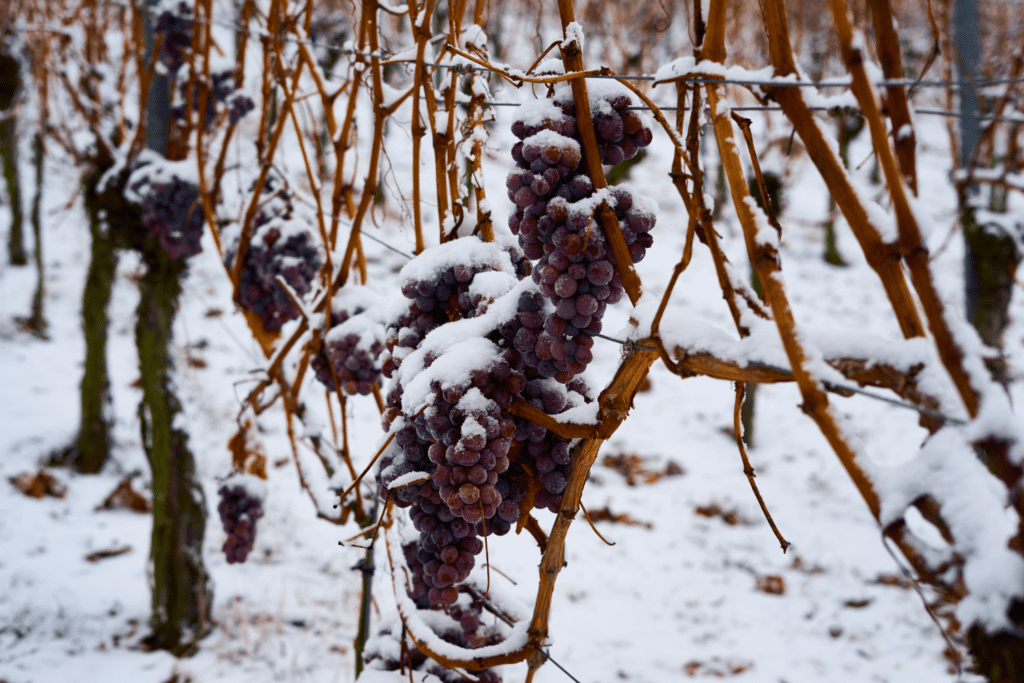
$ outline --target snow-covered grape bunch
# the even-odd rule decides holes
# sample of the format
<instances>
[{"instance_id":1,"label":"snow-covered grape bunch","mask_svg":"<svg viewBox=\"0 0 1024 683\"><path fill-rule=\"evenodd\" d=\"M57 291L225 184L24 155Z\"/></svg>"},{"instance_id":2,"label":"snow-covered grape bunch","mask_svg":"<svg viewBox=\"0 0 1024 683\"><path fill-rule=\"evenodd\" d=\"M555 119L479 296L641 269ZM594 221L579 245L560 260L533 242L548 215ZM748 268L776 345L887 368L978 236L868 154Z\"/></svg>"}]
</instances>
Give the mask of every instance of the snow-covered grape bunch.
<instances>
[{"instance_id":1,"label":"snow-covered grape bunch","mask_svg":"<svg viewBox=\"0 0 1024 683\"><path fill-rule=\"evenodd\" d=\"M401 363L403 358L416 348L428 333L452 319L473 317L486 303L482 292L470 292L470 286L478 272L494 271L494 266L469 263L455 263L436 272L419 271L416 276L405 280L402 286L402 294L412 301L407 310L388 326L386 341L386 350L382 357L383 376L390 378ZM505 249L512 264L512 269L517 279L522 279L528 272L527 262L518 250Z\"/></svg>"},{"instance_id":2,"label":"snow-covered grape bunch","mask_svg":"<svg viewBox=\"0 0 1024 683\"><path fill-rule=\"evenodd\" d=\"M172 78L185 62L185 52L191 49L193 24L193 9L186 2L164 3L167 8L157 16L154 26L155 39L159 41L159 58Z\"/></svg>"},{"instance_id":3,"label":"snow-covered grape bunch","mask_svg":"<svg viewBox=\"0 0 1024 683\"><path fill-rule=\"evenodd\" d=\"M245 561L252 550L255 541L257 520L264 515L263 502L266 496L266 488L262 481L252 475L234 474L226 479L218 490L220 498L218 509L224 530L228 536L223 547L228 563L240 563Z\"/></svg>"},{"instance_id":4,"label":"snow-covered grape bunch","mask_svg":"<svg viewBox=\"0 0 1024 683\"><path fill-rule=\"evenodd\" d=\"M545 377L537 369L541 361L530 344L519 350L516 343L538 330L551 307L525 274L518 250L465 238L426 251L403 270L403 292L412 302L408 311L389 330L388 344L391 355L385 367L393 381L387 393L384 427L394 432L394 442L383 452L376 478L380 497L410 509L410 516L420 535L412 568L418 589L432 605L452 605L459 595L457 585L468 577L483 546L480 536L504 535L533 507L556 509L568 480L571 444L531 421L513 416L508 410L516 399L553 414L585 402L585 388L577 380L570 389Z\"/></svg>"},{"instance_id":5,"label":"snow-covered grape bunch","mask_svg":"<svg viewBox=\"0 0 1024 683\"><path fill-rule=\"evenodd\" d=\"M456 671L446 669L422 653L411 638L407 635L404 649L401 641L404 631L396 613L382 621L377 633L367 641L362 657L367 668L372 670L395 671L406 669L419 673L417 680L423 678L423 674L432 674L445 683L463 683L468 679ZM475 602L467 592L460 592L458 601L448 608L448 615L438 615L439 636L446 642L459 647L473 649L502 642L503 636L496 628L483 625L481 604ZM501 683L501 678L491 668L473 672L474 678L482 683ZM406 546L406 556L410 554L409 546Z\"/></svg>"},{"instance_id":6,"label":"snow-covered grape bunch","mask_svg":"<svg viewBox=\"0 0 1024 683\"><path fill-rule=\"evenodd\" d=\"M235 73L232 68L211 75L211 81L206 101L206 129L211 129L216 122L216 105L219 103L224 105L228 113L228 120L231 125L236 125L244 116L255 108L255 104L251 98L237 91L234 86ZM178 99L182 103L172 108L171 113L179 121L186 119L186 104L191 93L192 111L199 112L201 98L198 88L192 88L186 80L178 82Z\"/></svg>"},{"instance_id":7,"label":"snow-covered grape bunch","mask_svg":"<svg viewBox=\"0 0 1024 683\"><path fill-rule=\"evenodd\" d=\"M126 196L140 205L142 209L142 223L150 236L157 239L161 247L175 260L201 253L201 240L205 220L198 185L183 178L188 172L177 163L156 160L141 164L132 174L127 185L129 191Z\"/></svg>"},{"instance_id":8,"label":"snow-covered grape bunch","mask_svg":"<svg viewBox=\"0 0 1024 683\"><path fill-rule=\"evenodd\" d=\"M618 83L606 83L599 92L594 90L595 86L591 86L590 95L591 112L602 165L615 166L636 156L640 149L651 144L654 136L649 119L646 115L630 108L639 104L631 93ZM566 116L575 116L575 109L571 88L563 87L556 91L554 102L559 105Z\"/></svg>"},{"instance_id":9,"label":"snow-covered grape bunch","mask_svg":"<svg viewBox=\"0 0 1024 683\"><path fill-rule=\"evenodd\" d=\"M277 331L285 322L299 317L299 311L276 279L280 275L294 292L301 298L309 292L322 264L322 256L316 243L311 222L297 213L286 190L278 187L280 181L273 175L268 178L263 191L262 206L254 218L254 230L242 264L239 303L243 308L259 317L267 331ZM225 261L230 269L234 261L236 251L233 247L227 250Z\"/></svg>"},{"instance_id":10,"label":"snow-covered grape bunch","mask_svg":"<svg viewBox=\"0 0 1024 683\"><path fill-rule=\"evenodd\" d=\"M189 78L177 74L187 63L187 53L191 50L193 38L194 10L186 2L164 1L162 11L158 14L154 24L154 35L159 44L159 60L167 71L167 75L177 83L177 99L179 103L170 110L174 119L181 121L186 118L186 108L191 98L191 111L199 112L201 98L200 89L189 83ZM234 126L249 112L256 108L253 99L235 90L235 69L218 64L218 71L211 74L206 101L206 128L211 129L216 121L216 108L218 103L224 105L229 123Z\"/></svg>"},{"instance_id":11,"label":"snow-covered grape bunch","mask_svg":"<svg viewBox=\"0 0 1024 683\"><path fill-rule=\"evenodd\" d=\"M330 329L324 338L321 352L311 358L310 363L318 380L331 390L335 391L335 377L346 395L369 395L380 378L380 357L384 348L385 330L383 319L384 302L367 287L350 285L336 293L333 302Z\"/></svg>"},{"instance_id":12,"label":"snow-covered grape bunch","mask_svg":"<svg viewBox=\"0 0 1024 683\"><path fill-rule=\"evenodd\" d=\"M583 162L570 88L558 88L553 99L532 102L522 107L511 131L521 140L511 151L518 168L508 175L507 191L516 208L508 223L528 258L537 260L532 275L541 292L555 305L536 337L534 350L542 362L541 374L565 382L581 372L592 359L592 335L600 333L602 317L607 306L620 300L623 292L620 276L608 240L595 212L603 201L614 209L633 264L641 260L652 243L650 232L656 219L644 200L625 187L615 187L597 194ZM634 103L631 95L612 86L593 93L590 102L602 162L611 166L633 157L653 139L647 117L627 108Z\"/></svg>"}]
</instances>

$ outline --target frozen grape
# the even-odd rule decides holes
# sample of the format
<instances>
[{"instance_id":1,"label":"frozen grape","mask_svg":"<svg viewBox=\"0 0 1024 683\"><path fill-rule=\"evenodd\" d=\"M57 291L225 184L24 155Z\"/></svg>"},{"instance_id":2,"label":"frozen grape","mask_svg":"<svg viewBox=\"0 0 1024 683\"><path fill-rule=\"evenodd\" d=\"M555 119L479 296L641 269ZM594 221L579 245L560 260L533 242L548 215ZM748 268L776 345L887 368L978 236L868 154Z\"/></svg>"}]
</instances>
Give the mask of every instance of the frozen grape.
<instances>
[{"instance_id":1,"label":"frozen grape","mask_svg":"<svg viewBox=\"0 0 1024 683\"><path fill-rule=\"evenodd\" d=\"M198 185L181 179L177 175L161 173L159 167L147 174L148 166L143 166L132 175L130 189L141 199L142 223L151 237L156 237L160 245L174 260L196 255L202 251L201 240L205 219Z\"/></svg>"},{"instance_id":2,"label":"frozen grape","mask_svg":"<svg viewBox=\"0 0 1024 683\"><path fill-rule=\"evenodd\" d=\"M263 516L263 498L262 483L250 475L235 475L228 478L218 490L220 498L218 509L224 530L228 535L223 547L228 563L240 563L245 561L252 550L255 540L257 520Z\"/></svg>"}]
</instances>

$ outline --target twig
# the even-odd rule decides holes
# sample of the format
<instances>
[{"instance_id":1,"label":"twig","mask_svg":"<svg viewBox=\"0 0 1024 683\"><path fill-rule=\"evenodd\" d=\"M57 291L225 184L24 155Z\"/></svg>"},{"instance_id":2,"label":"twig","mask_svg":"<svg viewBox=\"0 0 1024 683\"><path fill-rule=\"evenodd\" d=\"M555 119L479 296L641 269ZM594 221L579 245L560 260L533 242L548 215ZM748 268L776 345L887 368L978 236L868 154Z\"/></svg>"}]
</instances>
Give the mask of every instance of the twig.
<instances>
[{"instance_id":1,"label":"twig","mask_svg":"<svg viewBox=\"0 0 1024 683\"><path fill-rule=\"evenodd\" d=\"M743 428L741 416L742 406L745 393L745 383L736 381L735 386L736 399L734 409L734 430L735 438L743 464L744 471L752 490L767 521L780 544L784 555L791 544L782 535L778 529L766 505L755 481L755 471L750 464L743 439Z\"/></svg>"},{"instance_id":2,"label":"twig","mask_svg":"<svg viewBox=\"0 0 1024 683\"><path fill-rule=\"evenodd\" d=\"M598 537L602 541L609 546L615 546L616 543L608 541L597 529L588 512L582 502L580 502L580 507L584 513L586 519L591 528Z\"/></svg>"}]
</instances>

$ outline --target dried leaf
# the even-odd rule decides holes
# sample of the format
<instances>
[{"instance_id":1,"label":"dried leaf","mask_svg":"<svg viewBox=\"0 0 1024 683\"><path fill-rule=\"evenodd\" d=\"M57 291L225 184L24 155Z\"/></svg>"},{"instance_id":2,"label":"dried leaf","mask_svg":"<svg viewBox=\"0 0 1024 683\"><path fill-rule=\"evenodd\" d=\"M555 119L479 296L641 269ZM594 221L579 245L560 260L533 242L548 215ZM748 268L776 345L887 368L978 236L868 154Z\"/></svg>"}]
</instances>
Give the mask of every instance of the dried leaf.
<instances>
[{"instance_id":1,"label":"dried leaf","mask_svg":"<svg viewBox=\"0 0 1024 683\"><path fill-rule=\"evenodd\" d=\"M52 475L41 468L34 476L24 472L8 480L24 494L30 497L39 499L48 496L64 498L68 489Z\"/></svg>"},{"instance_id":2,"label":"dried leaf","mask_svg":"<svg viewBox=\"0 0 1024 683\"><path fill-rule=\"evenodd\" d=\"M878 575L874 580L873 583L888 586L896 587L908 590L913 587L913 583L904 576L896 574L883 574Z\"/></svg>"},{"instance_id":3,"label":"dried leaf","mask_svg":"<svg viewBox=\"0 0 1024 683\"><path fill-rule=\"evenodd\" d=\"M743 661L724 660L713 656L709 661L691 660L682 667L685 674L690 677L700 676L705 677L721 678L738 675L753 667L753 662Z\"/></svg>"},{"instance_id":4,"label":"dried leaf","mask_svg":"<svg viewBox=\"0 0 1024 683\"><path fill-rule=\"evenodd\" d=\"M717 503L713 503L703 506L699 506L695 508L695 513L702 517L713 518L717 517L721 519L727 524L731 526L749 524L735 509L724 509Z\"/></svg>"},{"instance_id":5,"label":"dried leaf","mask_svg":"<svg viewBox=\"0 0 1024 683\"><path fill-rule=\"evenodd\" d=\"M133 489L131 484L132 476L128 475L121 480L115 488L96 509L97 511L103 509L127 509L139 513L148 513L151 509L151 502L141 494Z\"/></svg>"},{"instance_id":6,"label":"dried leaf","mask_svg":"<svg viewBox=\"0 0 1024 683\"><path fill-rule=\"evenodd\" d=\"M649 458L644 458L636 454L622 454L618 455L606 455L601 462L604 466L614 470L625 477L627 485L635 486L639 480L647 484L652 484L667 476L677 476L684 473L683 469L677 462L669 461L663 470L651 470L647 468L645 462Z\"/></svg>"},{"instance_id":7,"label":"dried leaf","mask_svg":"<svg viewBox=\"0 0 1024 683\"><path fill-rule=\"evenodd\" d=\"M247 419L240 426L238 431L229 439L228 448L232 455L232 467L237 471L253 475L265 480L267 479L266 467L267 463L267 458L260 444L252 435L252 421ZM284 463L276 461L275 465L279 467ZM288 459L284 459L285 464Z\"/></svg>"},{"instance_id":8,"label":"dried leaf","mask_svg":"<svg viewBox=\"0 0 1024 683\"><path fill-rule=\"evenodd\" d=\"M623 513L612 513L606 505L605 507L595 510L589 512L590 519L594 522L601 521L607 521L634 526L641 526L647 529L654 528L651 523L633 519L630 515Z\"/></svg>"},{"instance_id":9,"label":"dried leaf","mask_svg":"<svg viewBox=\"0 0 1024 683\"><path fill-rule=\"evenodd\" d=\"M773 595L783 595L785 592L785 582L782 576L776 575L765 575L756 578L755 588L762 592Z\"/></svg>"}]
</instances>

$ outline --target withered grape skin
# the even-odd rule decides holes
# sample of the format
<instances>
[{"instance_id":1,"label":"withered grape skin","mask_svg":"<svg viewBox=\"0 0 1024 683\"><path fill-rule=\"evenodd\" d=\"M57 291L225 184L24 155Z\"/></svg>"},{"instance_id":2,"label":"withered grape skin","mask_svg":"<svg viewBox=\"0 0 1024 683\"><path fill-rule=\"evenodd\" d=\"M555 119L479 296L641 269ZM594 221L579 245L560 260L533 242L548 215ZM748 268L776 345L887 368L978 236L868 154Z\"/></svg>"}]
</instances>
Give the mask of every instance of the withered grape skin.
<instances>
[{"instance_id":1,"label":"withered grape skin","mask_svg":"<svg viewBox=\"0 0 1024 683\"><path fill-rule=\"evenodd\" d=\"M228 563L241 563L245 561L252 550L255 541L257 520L263 516L263 502L260 497L253 495L249 487L242 485L231 485L230 480L221 486L218 492L220 499L218 510L224 529L228 536L223 548Z\"/></svg>"}]
</instances>

